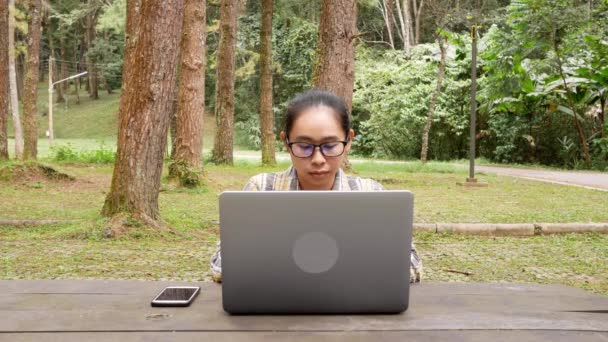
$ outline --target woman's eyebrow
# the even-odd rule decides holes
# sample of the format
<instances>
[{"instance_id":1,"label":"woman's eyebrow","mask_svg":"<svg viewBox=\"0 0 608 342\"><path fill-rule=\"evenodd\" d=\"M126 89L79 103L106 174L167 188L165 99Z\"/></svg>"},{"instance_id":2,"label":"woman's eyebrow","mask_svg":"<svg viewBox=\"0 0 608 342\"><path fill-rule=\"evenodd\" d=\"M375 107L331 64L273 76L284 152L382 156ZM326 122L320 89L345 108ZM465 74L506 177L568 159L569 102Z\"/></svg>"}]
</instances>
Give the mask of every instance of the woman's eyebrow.
<instances>
[{"instance_id":1,"label":"woman's eyebrow","mask_svg":"<svg viewBox=\"0 0 608 342\"><path fill-rule=\"evenodd\" d=\"M311 142L319 141L322 142L336 141L340 141L340 138L336 136L327 136L323 137L319 140L313 138L308 136L303 135L299 135L299 136L294 137L293 141L296 142L302 141Z\"/></svg>"}]
</instances>

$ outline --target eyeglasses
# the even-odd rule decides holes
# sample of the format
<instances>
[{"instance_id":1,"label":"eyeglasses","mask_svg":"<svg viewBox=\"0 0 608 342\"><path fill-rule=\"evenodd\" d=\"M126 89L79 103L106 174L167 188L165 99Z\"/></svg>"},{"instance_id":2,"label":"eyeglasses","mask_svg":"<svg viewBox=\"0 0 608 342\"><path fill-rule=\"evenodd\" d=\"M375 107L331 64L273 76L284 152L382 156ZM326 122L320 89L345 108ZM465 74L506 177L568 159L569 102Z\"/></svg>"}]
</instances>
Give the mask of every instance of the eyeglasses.
<instances>
[{"instance_id":1,"label":"eyeglasses","mask_svg":"<svg viewBox=\"0 0 608 342\"><path fill-rule=\"evenodd\" d=\"M348 136L346 141L338 141L328 142L320 144L314 144L302 142L289 142L287 139L286 142L291 150L294 156L301 158L307 158L313 155L316 148L319 147L321 154L325 157L336 157L341 155L345 152L345 147L348 143Z\"/></svg>"}]
</instances>

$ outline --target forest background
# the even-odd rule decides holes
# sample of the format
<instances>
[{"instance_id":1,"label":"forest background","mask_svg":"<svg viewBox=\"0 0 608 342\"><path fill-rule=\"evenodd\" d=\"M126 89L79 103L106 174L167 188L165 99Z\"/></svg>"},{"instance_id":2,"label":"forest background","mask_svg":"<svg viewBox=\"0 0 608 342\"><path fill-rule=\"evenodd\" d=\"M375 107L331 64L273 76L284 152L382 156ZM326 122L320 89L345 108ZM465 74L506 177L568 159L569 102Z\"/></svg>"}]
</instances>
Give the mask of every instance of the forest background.
<instances>
[{"instance_id":1,"label":"forest background","mask_svg":"<svg viewBox=\"0 0 608 342\"><path fill-rule=\"evenodd\" d=\"M420 159L425 132L428 136L428 159L444 160L468 158L469 148L469 112L471 80L471 31L475 26L479 52L477 67L478 80L476 141L478 146L477 156L504 163L537 163L566 168L591 168L604 171L608 166L608 128L605 118L608 83L608 2L588 0L517 0L358 0L357 5L357 33L353 38L356 52L352 112L356 137L353 151L356 155L396 159ZM42 3L40 15L42 30L39 63L39 81L47 82L49 57L53 57L53 80L59 80L87 70L87 76L54 86L55 103L63 103L71 96L68 106L76 107L81 95L96 99L120 90L125 42L126 0L58 0ZM272 109L276 141L288 99L295 94L314 86L313 75L317 54L322 1L275 1L272 17ZM262 3L258 1L240 1L237 5L238 18L235 55L234 140L241 148L258 150L262 148L260 121L260 39ZM216 111L217 55L220 33L220 5L209 1L207 5L206 28L205 103L207 114ZM30 3L23 0L16 0L13 14L16 20L14 48L18 97L26 99L24 87ZM49 106L43 102L38 108L38 137L43 138L48 129L44 121ZM14 137L14 126L9 117L8 136ZM118 123L118 103L115 103L114 126ZM115 129L104 141L112 141L116 136ZM175 114L171 126L175 132ZM88 125L81 121L72 125Z\"/></svg>"}]
</instances>

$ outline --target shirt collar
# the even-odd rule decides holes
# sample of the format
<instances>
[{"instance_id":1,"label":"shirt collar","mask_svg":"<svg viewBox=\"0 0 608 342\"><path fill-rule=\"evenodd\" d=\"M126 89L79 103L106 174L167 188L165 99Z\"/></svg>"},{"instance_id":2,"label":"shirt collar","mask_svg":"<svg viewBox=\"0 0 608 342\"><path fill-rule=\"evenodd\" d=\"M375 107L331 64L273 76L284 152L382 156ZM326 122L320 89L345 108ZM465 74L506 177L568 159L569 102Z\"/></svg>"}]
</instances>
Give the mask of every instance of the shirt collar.
<instances>
[{"instance_id":1,"label":"shirt collar","mask_svg":"<svg viewBox=\"0 0 608 342\"><path fill-rule=\"evenodd\" d=\"M339 168L336 175L332 188L333 191L342 191L344 187L343 183L346 179L343 169ZM288 171L290 181L289 191L296 191L300 190L299 183L296 170L292 165Z\"/></svg>"}]
</instances>

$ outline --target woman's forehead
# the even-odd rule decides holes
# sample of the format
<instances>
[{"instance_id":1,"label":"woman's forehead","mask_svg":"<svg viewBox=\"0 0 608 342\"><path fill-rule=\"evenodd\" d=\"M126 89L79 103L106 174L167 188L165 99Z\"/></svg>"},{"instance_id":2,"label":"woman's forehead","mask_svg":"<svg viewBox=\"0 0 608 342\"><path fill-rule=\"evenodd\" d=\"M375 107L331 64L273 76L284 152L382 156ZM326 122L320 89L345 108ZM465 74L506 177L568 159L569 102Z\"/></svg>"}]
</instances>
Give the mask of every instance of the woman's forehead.
<instances>
[{"instance_id":1,"label":"woman's forehead","mask_svg":"<svg viewBox=\"0 0 608 342\"><path fill-rule=\"evenodd\" d=\"M307 109L300 113L294 122L289 135L292 139L297 137L304 138L309 138L312 140L321 140L325 139L342 137L345 133L337 116L333 109L325 106L315 106Z\"/></svg>"}]
</instances>

